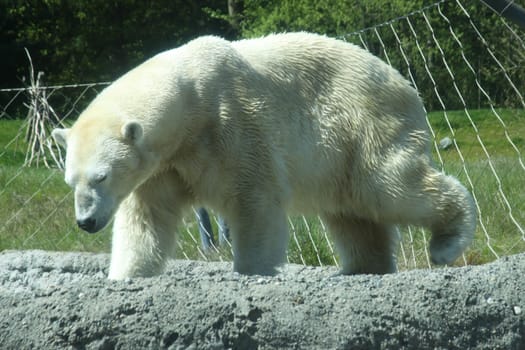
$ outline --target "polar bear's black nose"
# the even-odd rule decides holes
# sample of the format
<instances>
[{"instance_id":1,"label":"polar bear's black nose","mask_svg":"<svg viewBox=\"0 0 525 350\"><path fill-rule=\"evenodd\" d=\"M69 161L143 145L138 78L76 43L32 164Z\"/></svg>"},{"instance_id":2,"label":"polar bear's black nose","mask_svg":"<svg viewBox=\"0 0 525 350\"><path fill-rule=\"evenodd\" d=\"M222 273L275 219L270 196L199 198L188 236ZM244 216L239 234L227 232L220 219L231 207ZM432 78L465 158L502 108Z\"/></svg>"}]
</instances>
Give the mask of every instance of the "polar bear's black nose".
<instances>
[{"instance_id":1,"label":"polar bear's black nose","mask_svg":"<svg viewBox=\"0 0 525 350\"><path fill-rule=\"evenodd\" d=\"M96 220L92 218L89 218L85 219L77 220L77 224L81 229L90 233L92 233L96 231L95 229L96 227Z\"/></svg>"}]
</instances>

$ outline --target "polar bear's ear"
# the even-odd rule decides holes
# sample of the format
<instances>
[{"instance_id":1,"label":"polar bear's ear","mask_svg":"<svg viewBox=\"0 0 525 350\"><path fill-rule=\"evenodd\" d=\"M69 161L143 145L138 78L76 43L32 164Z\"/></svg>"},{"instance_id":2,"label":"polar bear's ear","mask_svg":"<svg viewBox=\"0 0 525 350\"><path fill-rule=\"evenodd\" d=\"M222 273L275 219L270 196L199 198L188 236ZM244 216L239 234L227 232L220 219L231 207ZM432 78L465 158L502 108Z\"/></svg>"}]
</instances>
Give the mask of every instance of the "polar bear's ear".
<instances>
[{"instance_id":1,"label":"polar bear's ear","mask_svg":"<svg viewBox=\"0 0 525 350\"><path fill-rule=\"evenodd\" d=\"M143 129L141 125L137 122L133 121L129 121L131 122L127 122L122 126L121 131L123 137L127 140L134 143L141 139L143 134Z\"/></svg>"},{"instance_id":2,"label":"polar bear's ear","mask_svg":"<svg viewBox=\"0 0 525 350\"><path fill-rule=\"evenodd\" d=\"M63 128L57 128L53 130L51 135L56 142L61 146L64 148L67 148L67 140L70 128L61 129Z\"/></svg>"}]
</instances>

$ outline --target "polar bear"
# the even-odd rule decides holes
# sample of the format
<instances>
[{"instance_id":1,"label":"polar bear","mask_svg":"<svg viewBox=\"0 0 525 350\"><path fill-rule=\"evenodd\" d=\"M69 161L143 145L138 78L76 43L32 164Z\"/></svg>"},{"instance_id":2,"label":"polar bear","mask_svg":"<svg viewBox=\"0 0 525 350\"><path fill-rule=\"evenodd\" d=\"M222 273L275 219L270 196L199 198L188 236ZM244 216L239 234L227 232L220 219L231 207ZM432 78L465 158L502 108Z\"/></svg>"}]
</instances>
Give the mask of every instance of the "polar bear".
<instances>
[{"instance_id":1,"label":"polar bear","mask_svg":"<svg viewBox=\"0 0 525 350\"><path fill-rule=\"evenodd\" d=\"M344 274L367 273L390 273L396 270L395 249L398 243L398 224L420 225L431 229L430 252L434 264L449 264L458 257L472 240L476 224L476 212L472 196L455 178L440 173L431 166L428 128L423 105L414 88L394 69L365 50L343 41L309 33L289 33L231 42L212 36L198 38L181 47L158 54L121 77L102 91L82 113L70 129L54 129L53 138L66 148L65 180L74 190L76 219L79 227L88 232L98 232L114 218L110 279L160 274L167 259L174 255L175 231L185 210L193 205L210 207L222 215L230 226L234 256L233 269L239 273L273 275L285 258L288 240L287 212L318 215L324 220L334 240Z\"/></svg>"}]
</instances>

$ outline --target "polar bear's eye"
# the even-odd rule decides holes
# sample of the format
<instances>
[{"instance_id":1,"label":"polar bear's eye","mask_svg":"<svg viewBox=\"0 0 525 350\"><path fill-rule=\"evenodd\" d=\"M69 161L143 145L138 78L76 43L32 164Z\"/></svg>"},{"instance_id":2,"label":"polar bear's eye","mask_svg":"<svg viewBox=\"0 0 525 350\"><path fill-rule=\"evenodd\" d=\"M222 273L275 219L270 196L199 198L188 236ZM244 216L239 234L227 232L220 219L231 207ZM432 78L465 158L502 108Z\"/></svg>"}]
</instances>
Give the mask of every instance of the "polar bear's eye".
<instances>
[{"instance_id":1,"label":"polar bear's eye","mask_svg":"<svg viewBox=\"0 0 525 350\"><path fill-rule=\"evenodd\" d=\"M94 182L97 184L102 182L106 180L107 178L107 174L100 174L95 177Z\"/></svg>"}]
</instances>

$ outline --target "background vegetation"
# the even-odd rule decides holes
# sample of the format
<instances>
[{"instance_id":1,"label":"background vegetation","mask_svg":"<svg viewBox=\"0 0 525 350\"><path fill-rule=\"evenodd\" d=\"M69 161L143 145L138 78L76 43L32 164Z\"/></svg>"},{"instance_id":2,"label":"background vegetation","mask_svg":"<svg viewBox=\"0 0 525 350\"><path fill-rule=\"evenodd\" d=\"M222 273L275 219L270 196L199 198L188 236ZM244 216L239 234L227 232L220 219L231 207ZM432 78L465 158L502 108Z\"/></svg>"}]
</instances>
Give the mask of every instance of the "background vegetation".
<instances>
[{"instance_id":1,"label":"background vegetation","mask_svg":"<svg viewBox=\"0 0 525 350\"><path fill-rule=\"evenodd\" d=\"M32 56L37 70L44 71L47 85L110 81L157 52L180 45L195 37L205 34L219 35L231 39L253 37L275 32L304 30L340 37L409 13L434 3L439 0L372 0L360 1L338 0L160 0L152 1L130 0L0 0L0 56L4 58L0 70L0 88L23 86L22 80L27 74L27 59L23 49L27 48ZM513 79L518 87L525 82L522 51L510 34L504 23L479 1L469 0L464 5L475 23L493 30L484 33L484 41L471 28L471 24L454 1L445 1L441 7L442 12L455 26L463 47L458 47L446 21L439 15L429 18L432 32L421 16L413 24L418 30L419 42L425 46L427 64L436 71L435 82L438 86L449 86L451 81L433 37L438 40L450 66L462 68L454 73L462 78L456 82L466 95L465 100L480 107L488 105L471 87L475 78L482 81L492 99L500 105L515 107L516 101L506 99L508 90L498 88L498 82L503 78L492 58L486 52L486 43L498 43L491 49L501 53L502 65L514 68ZM401 21L397 33L401 43L407 43L404 49L410 57L418 55L408 23ZM394 66L407 73L408 68L416 78L426 76L424 61L414 62L407 68L399 53L392 57ZM462 108L461 103L452 92L442 91L443 98L448 109ZM378 55L382 54L381 44L371 34L364 38L369 50ZM433 82L418 78L420 84L419 89L424 96L433 92ZM381 32L384 42L392 42L396 40L392 32L387 28ZM427 100L429 111L441 106L433 97ZM463 64L462 53L467 53L475 72Z\"/></svg>"}]
</instances>

